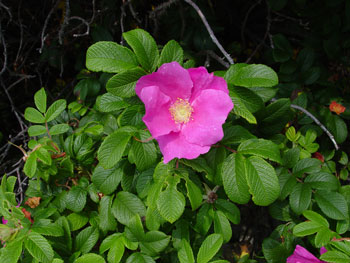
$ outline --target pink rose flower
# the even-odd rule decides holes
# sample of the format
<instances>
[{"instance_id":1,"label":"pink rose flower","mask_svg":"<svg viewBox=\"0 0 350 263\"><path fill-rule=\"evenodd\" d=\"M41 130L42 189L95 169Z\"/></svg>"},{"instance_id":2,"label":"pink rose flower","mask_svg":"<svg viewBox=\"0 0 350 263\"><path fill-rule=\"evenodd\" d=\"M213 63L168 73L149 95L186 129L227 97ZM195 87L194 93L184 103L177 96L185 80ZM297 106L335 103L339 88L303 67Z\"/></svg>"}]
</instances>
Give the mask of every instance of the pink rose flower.
<instances>
[{"instance_id":1,"label":"pink rose flower","mask_svg":"<svg viewBox=\"0 0 350 263\"><path fill-rule=\"evenodd\" d=\"M317 258L307 250L304 247L297 245L292 255L287 258L287 263L328 263ZM327 251L323 246L320 250L320 254L327 252Z\"/></svg>"},{"instance_id":2,"label":"pink rose flower","mask_svg":"<svg viewBox=\"0 0 350 263\"><path fill-rule=\"evenodd\" d=\"M233 104L228 91L227 84L223 78L209 74L204 67L185 69L181 67L179 63L175 62L171 62L162 65L157 72L141 77L136 84L136 93L145 105L146 112L143 120L154 139L158 141L160 149L164 157L164 164L175 158L180 158L193 159L209 151L211 145L215 144L223 138L223 132L222 125L225 121L229 113L233 108Z\"/></svg>"}]
</instances>

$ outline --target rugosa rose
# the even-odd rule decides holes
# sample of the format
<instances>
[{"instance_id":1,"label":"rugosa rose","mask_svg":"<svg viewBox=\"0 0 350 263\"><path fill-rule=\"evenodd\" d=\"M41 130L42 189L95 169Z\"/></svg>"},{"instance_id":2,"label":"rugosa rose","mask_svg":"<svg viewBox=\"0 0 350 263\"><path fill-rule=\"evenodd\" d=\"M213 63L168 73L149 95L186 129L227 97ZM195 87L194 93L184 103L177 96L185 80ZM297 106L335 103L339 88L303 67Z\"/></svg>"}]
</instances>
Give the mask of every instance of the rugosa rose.
<instances>
[{"instance_id":1,"label":"rugosa rose","mask_svg":"<svg viewBox=\"0 0 350 263\"><path fill-rule=\"evenodd\" d=\"M143 120L153 137L158 141L160 149L164 157L164 162L166 163L175 158L180 158L193 159L209 151L211 145L215 144L223 138L223 131L222 126L233 106L225 80L221 78L208 73L204 67L185 69L181 67L179 63L175 62L171 62L162 65L157 72L141 77L136 84L136 93L145 105L146 112Z\"/></svg>"},{"instance_id":2,"label":"rugosa rose","mask_svg":"<svg viewBox=\"0 0 350 263\"><path fill-rule=\"evenodd\" d=\"M304 247L297 245L292 255L288 257L286 263L328 263L317 258L307 250ZM323 246L320 250L320 254L327 252L327 251Z\"/></svg>"},{"instance_id":3,"label":"rugosa rose","mask_svg":"<svg viewBox=\"0 0 350 263\"><path fill-rule=\"evenodd\" d=\"M332 101L329 107L330 111L334 112L338 115L339 115L345 111L347 109L342 105L340 104L335 101Z\"/></svg>"}]
</instances>

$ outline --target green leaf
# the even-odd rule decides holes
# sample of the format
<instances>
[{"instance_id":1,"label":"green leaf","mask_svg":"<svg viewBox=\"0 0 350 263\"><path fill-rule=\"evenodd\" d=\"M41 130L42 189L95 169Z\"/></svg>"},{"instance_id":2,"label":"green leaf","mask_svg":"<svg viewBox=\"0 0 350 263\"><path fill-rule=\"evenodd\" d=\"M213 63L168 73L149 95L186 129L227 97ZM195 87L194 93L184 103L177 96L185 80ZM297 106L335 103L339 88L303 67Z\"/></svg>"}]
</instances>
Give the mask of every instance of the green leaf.
<instances>
[{"instance_id":1,"label":"green leaf","mask_svg":"<svg viewBox=\"0 0 350 263\"><path fill-rule=\"evenodd\" d=\"M127 225L131 219L135 214L139 214L141 217L146 215L146 210L145 206L141 200L135 195L131 193L123 191L122 191L117 194L112 206L112 212L113 214L119 222L125 225Z\"/></svg>"},{"instance_id":2,"label":"green leaf","mask_svg":"<svg viewBox=\"0 0 350 263\"><path fill-rule=\"evenodd\" d=\"M106 231L110 230L112 231L116 229L117 223L111 212L112 198L111 196L103 196L99 204L99 228L103 231L108 232Z\"/></svg>"},{"instance_id":3,"label":"green leaf","mask_svg":"<svg viewBox=\"0 0 350 263\"><path fill-rule=\"evenodd\" d=\"M350 261L350 257L347 255L339 251L327 251L327 252L321 255L320 259L326 261L326 262L341 263L347 263Z\"/></svg>"},{"instance_id":4,"label":"green leaf","mask_svg":"<svg viewBox=\"0 0 350 263\"><path fill-rule=\"evenodd\" d=\"M227 200L221 199L220 198L216 200L215 205L216 209L224 213L229 220L234 224L239 224L240 222L240 211L237 206L233 203Z\"/></svg>"},{"instance_id":5,"label":"green leaf","mask_svg":"<svg viewBox=\"0 0 350 263\"><path fill-rule=\"evenodd\" d=\"M139 128L144 128L144 124L142 120L142 118L144 115L144 106L138 105L134 105L127 108L119 115L117 120L118 124L120 127L130 125L135 126Z\"/></svg>"},{"instance_id":6,"label":"green leaf","mask_svg":"<svg viewBox=\"0 0 350 263\"><path fill-rule=\"evenodd\" d=\"M170 40L163 48L160 57L159 62L159 66L160 66L165 63L169 63L175 61L176 61L180 64L184 63L183 62L183 50L181 46L174 40Z\"/></svg>"},{"instance_id":7,"label":"green leaf","mask_svg":"<svg viewBox=\"0 0 350 263\"><path fill-rule=\"evenodd\" d=\"M186 202L184 197L182 193L177 190L177 185L181 179L177 176L168 176L168 185L165 191L160 193L157 202L157 207L162 217L171 223L175 222L183 214Z\"/></svg>"},{"instance_id":8,"label":"green leaf","mask_svg":"<svg viewBox=\"0 0 350 263\"><path fill-rule=\"evenodd\" d=\"M206 235L208 231L211 226L213 219L214 216L213 207L211 207L208 203L204 203L199 210L196 216L196 223L194 228L195 230L203 235Z\"/></svg>"},{"instance_id":9,"label":"green leaf","mask_svg":"<svg viewBox=\"0 0 350 263\"><path fill-rule=\"evenodd\" d=\"M348 205L347 204L345 199L343 195L339 194L338 192L334 192L322 190L318 190L314 195L316 203L320 208L323 213L330 218L337 220L342 220L349 219Z\"/></svg>"},{"instance_id":10,"label":"green leaf","mask_svg":"<svg viewBox=\"0 0 350 263\"><path fill-rule=\"evenodd\" d=\"M37 160L36 152L31 152L25 162L25 164L23 170L26 175L30 178L31 178L35 175L37 167L37 163L36 158Z\"/></svg>"},{"instance_id":11,"label":"green leaf","mask_svg":"<svg viewBox=\"0 0 350 263\"><path fill-rule=\"evenodd\" d=\"M334 136L335 139L337 143L342 143L346 140L348 133L347 126L343 119L336 115L330 114L327 119L326 123L326 126Z\"/></svg>"},{"instance_id":12,"label":"green leaf","mask_svg":"<svg viewBox=\"0 0 350 263\"><path fill-rule=\"evenodd\" d=\"M45 148L41 147L40 147L35 151L36 153L36 155L39 160L43 163L47 165L51 165L52 161L50 153Z\"/></svg>"},{"instance_id":13,"label":"green leaf","mask_svg":"<svg viewBox=\"0 0 350 263\"><path fill-rule=\"evenodd\" d=\"M126 237L131 241L135 242L139 241L143 241L145 233L143 227L140 216L137 214L135 214L130 220L128 223L126 230Z\"/></svg>"},{"instance_id":14,"label":"green leaf","mask_svg":"<svg viewBox=\"0 0 350 263\"><path fill-rule=\"evenodd\" d=\"M308 221L297 224L293 229L293 233L295 236L299 236L301 237L314 234L324 228L324 226L314 221Z\"/></svg>"},{"instance_id":15,"label":"green leaf","mask_svg":"<svg viewBox=\"0 0 350 263\"><path fill-rule=\"evenodd\" d=\"M139 130L136 134L136 137L140 140L145 142L140 142L134 139L131 146L129 153L129 160L131 163L135 163L136 166L139 171L143 171L151 167L155 164L157 159L157 156L156 151L157 153L156 147L153 141L146 141L148 140L152 137L149 132L143 130ZM133 160L133 162L130 161Z\"/></svg>"},{"instance_id":16,"label":"green leaf","mask_svg":"<svg viewBox=\"0 0 350 263\"><path fill-rule=\"evenodd\" d=\"M115 233L108 236L104 239L99 247L99 253L101 254L105 252L110 249L117 240L123 240L123 235L120 233Z\"/></svg>"},{"instance_id":17,"label":"green leaf","mask_svg":"<svg viewBox=\"0 0 350 263\"><path fill-rule=\"evenodd\" d=\"M99 72L97 71L101 71L111 73L116 73L124 71L137 66L138 64L135 56L133 52L129 49L113 42L106 41L102 41L94 44L88 48L86 56L86 66L89 70Z\"/></svg>"},{"instance_id":18,"label":"green leaf","mask_svg":"<svg viewBox=\"0 0 350 263\"><path fill-rule=\"evenodd\" d=\"M332 174L325 172L320 172L311 174L307 176L304 182L310 184L311 187L315 189L332 190L338 190L340 184L339 183L338 179Z\"/></svg>"},{"instance_id":19,"label":"green leaf","mask_svg":"<svg viewBox=\"0 0 350 263\"><path fill-rule=\"evenodd\" d=\"M155 41L151 35L147 32L141 29L136 29L123 33L123 36L126 41L131 47L135 53L137 58L139 62L145 70L151 72L155 70L158 63L159 54L157 46Z\"/></svg>"},{"instance_id":20,"label":"green leaf","mask_svg":"<svg viewBox=\"0 0 350 263\"><path fill-rule=\"evenodd\" d=\"M29 233L26 240L25 241L25 247L28 251L34 258L40 262L47 263L45 262L49 263L52 262L54 256L54 252L51 246L47 240L42 236L39 234L35 232L29 232Z\"/></svg>"},{"instance_id":21,"label":"green leaf","mask_svg":"<svg viewBox=\"0 0 350 263\"><path fill-rule=\"evenodd\" d=\"M168 236L164 233L159 231L149 231L151 232L147 232L144 238L140 243L141 252L151 256L156 256L160 254L160 252L164 250L168 245L170 241L170 236Z\"/></svg>"},{"instance_id":22,"label":"green leaf","mask_svg":"<svg viewBox=\"0 0 350 263\"><path fill-rule=\"evenodd\" d=\"M248 87L246 88L255 87L270 87L274 86L278 84L278 77L275 71L269 67L265 65L259 64L253 64L240 68L232 79L232 83L237 86Z\"/></svg>"},{"instance_id":23,"label":"green leaf","mask_svg":"<svg viewBox=\"0 0 350 263\"><path fill-rule=\"evenodd\" d=\"M252 195L252 200L256 205L265 206L270 204L275 201L278 197L280 193L280 188L277 176L274 168L267 162L259 157L253 156L245 160L247 161L245 163L247 180L249 187L249 191Z\"/></svg>"},{"instance_id":24,"label":"green leaf","mask_svg":"<svg viewBox=\"0 0 350 263\"><path fill-rule=\"evenodd\" d=\"M105 138L97 153L98 159L103 167L107 169L111 168L116 165L121 158L128 142L131 137L131 134L122 130L116 130L116 131Z\"/></svg>"},{"instance_id":25,"label":"green leaf","mask_svg":"<svg viewBox=\"0 0 350 263\"><path fill-rule=\"evenodd\" d=\"M127 258L126 263L156 263L150 256L137 252L132 254Z\"/></svg>"},{"instance_id":26,"label":"green leaf","mask_svg":"<svg viewBox=\"0 0 350 263\"><path fill-rule=\"evenodd\" d=\"M193 182L189 179L187 179L186 182L187 195L190 201L192 209L192 211L196 210L201 204L203 199L202 193L200 188Z\"/></svg>"},{"instance_id":27,"label":"green leaf","mask_svg":"<svg viewBox=\"0 0 350 263\"><path fill-rule=\"evenodd\" d=\"M206 237L206 238L199 249L197 256L197 263L206 263L208 262L214 257L221 247L223 240L222 236L219 234L212 234Z\"/></svg>"},{"instance_id":28,"label":"green leaf","mask_svg":"<svg viewBox=\"0 0 350 263\"><path fill-rule=\"evenodd\" d=\"M257 111L263 107L264 106L263 101L256 93L247 88L241 87L235 87L229 86L230 94L230 96L237 97L241 100L241 101L251 113L253 113Z\"/></svg>"},{"instance_id":29,"label":"green leaf","mask_svg":"<svg viewBox=\"0 0 350 263\"><path fill-rule=\"evenodd\" d=\"M245 119L250 123L252 124L256 124L257 123L256 119L252 113L250 112L242 101L238 96L239 95L235 94L231 89L230 91L230 96L234 104L234 113L241 117Z\"/></svg>"},{"instance_id":30,"label":"green leaf","mask_svg":"<svg viewBox=\"0 0 350 263\"><path fill-rule=\"evenodd\" d=\"M257 138L252 134L245 128L239 125L233 125L235 126L228 125L224 126L223 128L224 132L224 137L221 142L221 143L225 145L230 144L237 144L247 140Z\"/></svg>"},{"instance_id":31,"label":"green leaf","mask_svg":"<svg viewBox=\"0 0 350 263\"><path fill-rule=\"evenodd\" d=\"M296 176L300 176L304 174L305 173L318 173L321 169L321 164L322 164L320 160L313 158L305 158L303 159L298 161L296 165L293 168L293 174Z\"/></svg>"},{"instance_id":32,"label":"green leaf","mask_svg":"<svg viewBox=\"0 0 350 263\"><path fill-rule=\"evenodd\" d=\"M116 96L118 96L122 98L128 98L136 95L135 90L136 82L144 75L146 75L146 73L142 68L138 67L130 69L115 75L107 81L106 88L108 92Z\"/></svg>"},{"instance_id":33,"label":"green leaf","mask_svg":"<svg viewBox=\"0 0 350 263\"><path fill-rule=\"evenodd\" d=\"M299 160L300 154L300 150L298 147L294 147L296 148L289 149L284 153L282 162L285 167L289 168L293 168Z\"/></svg>"},{"instance_id":34,"label":"green leaf","mask_svg":"<svg viewBox=\"0 0 350 263\"><path fill-rule=\"evenodd\" d=\"M232 201L236 203L243 204L247 203L250 199L249 186L248 188L247 179L245 175L245 161L244 157L240 154L235 154L235 153L228 156L224 162L221 171L221 175L223 182L224 189L227 195Z\"/></svg>"},{"instance_id":35,"label":"green leaf","mask_svg":"<svg viewBox=\"0 0 350 263\"><path fill-rule=\"evenodd\" d=\"M55 101L48 109L45 115L45 120L46 122L50 122L51 121L57 117L65 110L66 106L66 100L62 99Z\"/></svg>"},{"instance_id":36,"label":"green leaf","mask_svg":"<svg viewBox=\"0 0 350 263\"><path fill-rule=\"evenodd\" d=\"M325 228L323 228L319 231L318 231L315 237L315 246L317 247L321 247L327 245L332 238L337 235L337 234L330 230L331 229Z\"/></svg>"},{"instance_id":37,"label":"green leaf","mask_svg":"<svg viewBox=\"0 0 350 263\"><path fill-rule=\"evenodd\" d=\"M311 210L307 210L303 212L304 217L311 221L313 221L327 228L329 228L329 224L327 220L324 217L317 213Z\"/></svg>"},{"instance_id":38,"label":"green leaf","mask_svg":"<svg viewBox=\"0 0 350 263\"><path fill-rule=\"evenodd\" d=\"M104 112L110 112L122 109L127 107L129 104L126 102L120 97L114 95L110 93L106 93L96 99L96 105L99 111Z\"/></svg>"},{"instance_id":39,"label":"green leaf","mask_svg":"<svg viewBox=\"0 0 350 263\"><path fill-rule=\"evenodd\" d=\"M0 262L3 263L15 263L19 262L19 259L22 253L22 248L23 240L15 240L13 241L5 244L7 245L3 247L1 251Z\"/></svg>"},{"instance_id":40,"label":"green leaf","mask_svg":"<svg viewBox=\"0 0 350 263\"><path fill-rule=\"evenodd\" d=\"M291 119L291 112L290 105L291 103L289 99L282 98L284 99L279 99L274 102L270 104L264 109L256 113L259 125L259 131L260 131L266 134L275 134L282 130L285 126Z\"/></svg>"},{"instance_id":41,"label":"green leaf","mask_svg":"<svg viewBox=\"0 0 350 263\"><path fill-rule=\"evenodd\" d=\"M76 250L81 252L84 254L88 253L95 245L97 242L99 238L99 233L98 229L92 226L89 226L83 230L76 236L75 243Z\"/></svg>"},{"instance_id":42,"label":"green leaf","mask_svg":"<svg viewBox=\"0 0 350 263\"><path fill-rule=\"evenodd\" d=\"M299 215L306 210L310 206L311 200L312 191L310 185L308 184L297 183L294 187L292 192L291 192L289 200L291 208L295 213Z\"/></svg>"},{"instance_id":43,"label":"green leaf","mask_svg":"<svg viewBox=\"0 0 350 263\"><path fill-rule=\"evenodd\" d=\"M52 223L47 225L34 226L32 227L32 231L42 235L49 236L59 237L64 235L64 232L62 227L56 223Z\"/></svg>"},{"instance_id":44,"label":"green leaf","mask_svg":"<svg viewBox=\"0 0 350 263\"><path fill-rule=\"evenodd\" d=\"M111 246L109 251L107 257L108 262L115 263L119 263L121 260L124 254L125 248L124 243L122 238L118 238Z\"/></svg>"},{"instance_id":45,"label":"green leaf","mask_svg":"<svg viewBox=\"0 0 350 263\"><path fill-rule=\"evenodd\" d=\"M103 193L107 195L113 193L118 186L122 178L123 172L123 170L119 162L116 166L110 169L104 169L101 165L97 165L94 171L93 170L92 180L93 184Z\"/></svg>"},{"instance_id":46,"label":"green leaf","mask_svg":"<svg viewBox=\"0 0 350 263\"><path fill-rule=\"evenodd\" d=\"M64 133L68 131L69 129L69 125L65 123L61 124L58 124L51 127L49 131L50 135L56 135Z\"/></svg>"},{"instance_id":47,"label":"green leaf","mask_svg":"<svg viewBox=\"0 0 350 263\"><path fill-rule=\"evenodd\" d=\"M24 114L24 118L28 121L29 121L33 123L45 123L45 118L42 113L41 113L37 110L36 109L31 107L27 107Z\"/></svg>"},{"instance_id":48,"label":"green leaf","mask_svg":"<svg viewBox=\"0 0 350 263\"><path fill-rule=\"evenodd\" d=\"M75 231L81 228L87 224L89 220L88 216L85 215L81 213L72 213L68 215L67 218L68 219L71 230L71 231Z\"/></svg>"},{"instance_id":49,"label":"green leaf","mask_svg":"<svg viewBox=\"0 0 350 263\"><path fill-rule=\"evenodd\" d=\"M237 151L242 154L249 154L259 156L263 158L266 158L272 161L274 161L278 163L281 163L280 151L278 145L277 145L271 141L262 139L252 139L245 141L239 145Z\"/></svg>"},{"instance_id":50,"label":"green leaf","mask_svg":"<svg viewBox=\"0 0 350 263\"><path fill-rule=\"evenodd\" d=\"M45 134L47 131L45 126L41 125L33 125L28 128L28 132L29 136L37 136Z\"/></svg>"},{"instance_id":51,"label":"green leaf","mask_svg":"<svg viewBox=\"0 0 350 263\"><path fill-rule=\"evenodd\" d=\"M222 235L224 243L226 243L231 239L232 235L232 231L230 223L224 213L218 210L214 212L214 232Z\"/></svg>"},{"instance_id":52,"label":"green leaf","mask_svg":"<svg viewBox=\"0 0 350 263\"><path fill-rule=\"evenodd\" d=\"M41 113L45 113L46 109L46 103L47 99L45 90L46 89L42 88L40 90L35 93L34 97L34 101L37 108Z\"/></svg>"},{"instance_id":53,"label":"green leaf","mask_svg":"<svg viewBox=\"0 0 350 263\"><path fill-rule=\"evenodd\" d=\"M85 206L86 202L87 190L79 186L73 186L68 193L66 197L66 204L67 208L75 212L79 212L83 210Z\"/></svg>"},{"instance_id":54,"label":"green leaf","mask_svg":"<svg viewBox=\"0 0 350 263\"><path fill-rule=\"evenodd\" d=\"M73 262L76 263L104 263L106 262L103 257L102 257L99 255L91 253L89 253L80 257Z\"/></svg>"},{"instance_id":55,"label":"green leaf","mask_svg":"<svg viewBox=\"0 0 350 263\"><path fill-rule=\"evenodd\" d=\"M187 240L183 239L182 239L181 243L182 245L181 249L178 252L178 258L180 262L181 263L193 263L195 262L193 252L191 247Z\"/></svg>"}]
</instances>

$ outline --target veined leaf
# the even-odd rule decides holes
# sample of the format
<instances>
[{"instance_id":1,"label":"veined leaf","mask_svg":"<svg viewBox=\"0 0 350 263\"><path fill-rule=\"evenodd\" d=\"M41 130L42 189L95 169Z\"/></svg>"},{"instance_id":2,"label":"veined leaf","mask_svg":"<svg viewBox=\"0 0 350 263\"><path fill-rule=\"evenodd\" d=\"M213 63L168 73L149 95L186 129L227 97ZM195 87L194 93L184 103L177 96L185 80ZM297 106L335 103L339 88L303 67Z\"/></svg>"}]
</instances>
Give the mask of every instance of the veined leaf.
<instances>
[{"instance_id":1,"label":"veined leaf","mask_svg":"<svg viewBox=\"0 0 350 263\"><path fill-rule=\"evenodd\" d=\"M46 109L46 103L47 99L45 90L46 89L42 88L40 90L35 93L34 97L34 101L37 108L41 113L45 113Z\"/></svg>"},{"instance_id":2,"label":"veined leaf","mask_svg":"<svg viewBox=\"0 0 350 263\"><path fill-rule=\"evenodd\" d=\"M246 141L245 141L239 145L237 151L242 154L249 154L259 156L263 158L266 158L272 161L274 161L281 164L281 160L280 153L278 145L277 145L271 141L262 139L251 139Z\"/></svg>"},{"instance_id":3,"label":"veined leaf","mask_svg":"<svg viewBox=\"0 0 350 263\"><path fill-rule=\"evenodd\" d=\"M201 246L197 255L197 263L206 263L210 261L215 255L219 250L223 242L223 237L219 234L212 234L208 236L207 236L205 240L203 242Z\"/></svg>"},{"instance_id":4,"label":"veined leaf","mask_svg":"<svg viewBox=\"0 0 350 263\"><path fill-rule=\"evenodd\" d=\"M48 109L45 115L45 120L46 122L50 122L51 121L57 117L65 110L66 106L66 100L62 99L55 101Z\"/></svg>"},{"instance_id":5,"label":"veined leaf","mask_svg":"<svg viewBox=\"0 0 350 263\"><path fill-rule=\"evenodd\" d=\"M111 73L116 73L124 71L137 66L138 64L135 56L133 52L129 49L116 43L107 41L101 41L94 44L88 48L86 56L86 66L89 70L99 72L97 71L101 71Z\"/></svg>"},{"instance_id":6,"label":"veined leaf","mask_svg":"<svg viewBox=\"0 0 350 263\"><path fill-rule=\"evenodd\" d=\"M27 239L25 241L25 247L32 256L40 262L47 263L45 262L49 263L52 262L54 255L53 249L49 243L44 237L39 234L35 232L30 232L28 235Z\"/></svg>"},{"instance_id":7,"label":"veined leaf","mask_svg":"<svg viewBox=\"0 0 350 263\"><path fill-rule=\"evenodd\" d=\"M169 63L175 61L176 61L180 64L184 63L183 62L183 50L181 46L174 40L170 40L163 48L160 57L159 62L159 66L160 66L165 63Z\"/></svg>"}]
</instances>

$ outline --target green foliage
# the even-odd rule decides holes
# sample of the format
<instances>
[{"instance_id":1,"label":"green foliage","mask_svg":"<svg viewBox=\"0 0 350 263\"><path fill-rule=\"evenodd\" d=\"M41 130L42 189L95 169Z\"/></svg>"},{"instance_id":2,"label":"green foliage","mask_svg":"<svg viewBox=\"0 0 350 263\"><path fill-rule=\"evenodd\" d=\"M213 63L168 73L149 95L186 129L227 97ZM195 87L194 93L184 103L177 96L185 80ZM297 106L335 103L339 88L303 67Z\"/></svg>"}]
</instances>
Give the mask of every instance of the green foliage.
<instances>
[{"instance_id":1,"label":"green foliage","mask_svg":"<svg viewBox=\"0 0 350 263\"><path fill-rule=\"evenodd\" d=\"M228 262L223 249L236 241L234 226L247 220L244 207L267 206L271 216L282 222L262 244L263 257L269 262L284 262L300 239L307 236L318 249L325 245L328 251L320 257L330 262L349 262L349 244L340 241L349 234L350 187L345 186L350 168L347 151L340 152L330 151L324 138L324 132L306 115L297 111L295 106L309 107L310 95L284 96L281 85L285 83L308 86L321 83L322 68L316 65L317 53L312 47L304 47L295 57L291 42L282 33L271 36L274 47L269 57L281 67L278 73L266 65L238 63L232 65L225 71L214 73L225 77L234 106L223 127L225 137L208 152L193 160L181 159L164 164L157 142L152 139L142 120L145 110L135 92L136 83L143 76L153 72L164 63L176 61L187 68L194 62L176 40L169 41L160 50L150 34L139 28L123 33L123 37L130 48L108 41L97 42L88 48L86 56L86 68L78 76L79 81L74 88L78 100L68 104L63 98L50 104L43 88L34 94L35 108L29 106L24 113L25 120L35 124L29 127L28 133L31 138L28 153L23 150L25 163L22 171L31 179L26 192L26 212L17 206L14 191L16 177L3 177L0 193L0 212L10 223L0 226L0 235L7 245L0 250L0 262L120 262L133 263L170 262L191 263ZM317 116L333 134L337 143L344 143L348 136L346 120L323 108ZM248 254L235 254L235 262L258 262ZM269 0L269 5L274 12L283 9L289 3ZM32 197L41 198L39 203L28 209Z\"/></svg>"}]
</instances>

